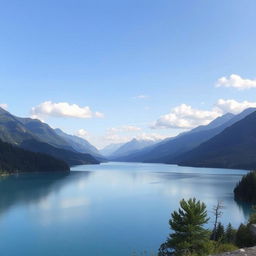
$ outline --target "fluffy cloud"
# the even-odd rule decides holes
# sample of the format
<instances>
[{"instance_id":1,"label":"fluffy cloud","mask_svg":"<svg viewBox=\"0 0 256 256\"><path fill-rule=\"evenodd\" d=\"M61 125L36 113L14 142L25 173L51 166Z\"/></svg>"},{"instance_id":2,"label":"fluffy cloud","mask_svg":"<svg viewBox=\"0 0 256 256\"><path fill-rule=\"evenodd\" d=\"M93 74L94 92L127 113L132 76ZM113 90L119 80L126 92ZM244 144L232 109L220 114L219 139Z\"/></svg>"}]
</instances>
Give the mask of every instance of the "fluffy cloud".
<instances>
[{"instance_id":1,"label":"fluffy cloud","mask_svg":"<svg viewBox=\"0 0 256 256\"><path fill-rule=\"evenodd\" d=\"M89 134L86 130L82 129L79 129L75 134L75 135L85 139L88 139L89 135Z\"/></svg>"},{"instance_id":2,"label":"fluffy cloud","mask_svg":"<svg viewBox=\"0 0 256 256\"><path fill-rule=\"evenodd\" d=\"M229 100L219 99L216 104L216 107L222 111L222 113L230 113L237 114L248 108L253 107L255 107L256 109L256 102L254 102L244 101L240 102L230 99Z\"/></svg>"},{"instance_id":3,"label":"fluffy cloud","mask_svg":"<svg viewBox=\"0 0 256 256\"><path fill-rule=\"evenodd\" d=\"M217 109L213 111L210 111L195 109L190 106L185 104L181 104L181 105L176 107L172 109L170 113L167 114L162 116L153 124L152 128L180 128L187 129L192 128L199 125L203 125L207 124L214 119L221 115L221 114Z\"/></svg>"},{"instance_id":4,"label":"fluffy cloud","mask_svg":"<svg viewBox=\"0 0 256 256\"><path fill-rule=\"evenodd\" d=\"M229 112L230 113L237 114L250 107L256 107L256 102L252 102L246 101L239 102L231 99L225 100L220 98L216 103L211 110L205 110L195 109L190 106L185 104L181 104L181 105L174 108L167 114L160 117L150 128L157 129L179 128L184 129L190 129L200 125L205 125L209 123L217 117Z\"/></svg>"},{"instance_id":5,"label":"fluffy cloud","mask_svg":"<svg viewBox=\"0 0 256 256\"><path fill-rule=\"evenodd\" d=\"M256 79L253 80L249 79L245 79L240 76L236 74L233 74L228 77L223 77L219 78L216 84L216 87L232 87L241 90L253 88L256 88Z\"/></svg>"},{"instance_id":6,"label":"fluffy cloud","mask_svg":"<svg viewBox=\"0 0 256 256\"><path fill-rule=\"evenodd\" d=\"M2 103L1 105L0 103L0 107L6 110L8 109L8 105L4 103Z\"/></svg>"},{"instance_id":7,"label":"fluffy cloud","mask_svg":"<svg viewBox=\"0 0 256 256\"><path fill-rule=\"evenodd\" d=\"M92 112L90 108L88 106L82 107L79 106L75 104L71 104L66 102L55 103L50 101L46 101L32 108L31 112L32 114L32 118L39 118L48 116L59 117L65 117L82 118L86 118L99 117L97 118L103 117L103 114L98 112Z\"/></svg>"}]
</instances>

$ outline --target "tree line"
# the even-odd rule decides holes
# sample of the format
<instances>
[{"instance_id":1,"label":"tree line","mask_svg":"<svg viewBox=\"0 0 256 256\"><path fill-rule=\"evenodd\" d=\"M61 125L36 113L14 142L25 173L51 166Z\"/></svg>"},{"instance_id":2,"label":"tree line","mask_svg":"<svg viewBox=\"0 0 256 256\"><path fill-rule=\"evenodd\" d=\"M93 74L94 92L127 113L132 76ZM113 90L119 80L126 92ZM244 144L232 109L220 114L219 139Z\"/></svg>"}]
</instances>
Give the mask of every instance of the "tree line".
<instances>
[{"instance_id":1,"label":"tree line","mask_svg":"<svg viewBox=\"0 0 256 256\"><path fill-rule=\"evenodd\" d=\"M220 221L223 206L220 201L213 209L214 217L214 226L212 230L207 229L203 226L208 223L210 219L207 212L205 203L204 203L193 198L186 201L184 199L180 201L180 208L172 213L169 223L172 232L164 243L160 246L158 256L201 256L236 250L237 248L248 247L256 245L256 238L251 229L252 224L256 224L256 208L252 213L247 224L241 224L238 229L234 229L231 224L228 224L226 228Z\"/></svg>"}]
</instances>

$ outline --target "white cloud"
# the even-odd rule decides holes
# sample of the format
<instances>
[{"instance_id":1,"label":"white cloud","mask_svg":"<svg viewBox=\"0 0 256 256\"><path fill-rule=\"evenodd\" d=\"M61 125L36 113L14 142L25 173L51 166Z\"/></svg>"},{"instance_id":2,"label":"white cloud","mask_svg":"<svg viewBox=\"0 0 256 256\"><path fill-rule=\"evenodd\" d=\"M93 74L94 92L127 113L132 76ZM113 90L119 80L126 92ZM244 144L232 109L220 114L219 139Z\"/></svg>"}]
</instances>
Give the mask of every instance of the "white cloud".
<instances>
[{"instance_id":1,"label":"white cloud","mask_svg":"<svg viewBox=\"0 0 256 256\"><path fill-rule=\"evenodd\" d=\"M75 135L85 139L88 139L89 138L89 134L86 130L82 129L79 129L75 134Z\"/></svg>"},{"instance_id":2,"label":"white cloud","mask_svg":"<svg viewBox=\"0 0 256 256\"><path fill-rule=\"evenodd\" d=\"M187 129L192 128L199 125L203 125L207 124L214 119L221 115L221 114L217 109L213 111L214 110L211 111L195 109L190 106L185 104L182 104L174 108L167 114L162 116L153 124L151 128L180 128Z\"/></svg>"},{"instance_id":3,"label":"white cloud","mask_svg":"<svg viewBox=\"0 0 256 256\"><path fill-rule=\"evenodd\" d=\"M93 115L97 118L104 118L104 114L100 112L95 112L95 115Z\"/></svg>"},{"instance_id":4,"label":"white cloud","mask_svg":"<svg viewBox=\"0 0 256 256\"><path fill-rule=\"evenodd\" d=\"M98 117L103 117L103 114L98 112L92 112L90 108L88 106L82 107L81 107L76 104L71 104L66 102L62 102L56 103L50 101L46 101L32 108L31 113L31 117L34 118L40 118L48 116L59 117L66 117L81 118L85 119L86 118Z\"/></svg>"},{"instance_id":5,"label":"white cloud","mask_svg":"<svg viewBox=\"0 0 256 256\"><path fill-rule=\"evenodd\" d=\"M235 100L229 99L225 100L220 98L214 105L211 110L205 110L195 109L188 105L182 104L174 108L167 114L160 117L150 128L157 129L168 129L173 128L190 129L200 125L205 125L209 123L216 118L226 113L230 113L237 114L248 108L252 107L256 107L256 102L252 102L246 101L239 102Z\"/></svg>"},{"instance_id":6,"label":"white cloud","mask_svg":"<svg viewBox=\"0 0 256 256\"><path fill-rule=\"evenodd\" d=\"M8 104L2 103L1 102L0 107L6 110L8 109Z\"/></svg>"},{"instance_id":7,"label":"white cloud","mask_svg":"<svg viewBox=\"0 0 256 256\"><path fill-rule=\"evenodd\" d=\"M236 74L233 74L228 77L223 77L219 78L216 84L216 87L232 87L241 90L253 88L256 88L256 79L250 80L252 79L247 79L243 78L240 76Z\"/></svg>"},{"instance_id":8,"label":"white cloud","mask_svg":"<svg viewBox=\"0 0 256 256\"><path fill-rule=\"evenodd\" d=\"M230 113L237 114L248 108L252 108L250 107L256 108L256 102L252 102L246 101L239 102L235 100L230 99L226 100L222 99L219 99L216 104L216 107L220 109L222 112L223 113Z\"/></svg>"}]
</instances>

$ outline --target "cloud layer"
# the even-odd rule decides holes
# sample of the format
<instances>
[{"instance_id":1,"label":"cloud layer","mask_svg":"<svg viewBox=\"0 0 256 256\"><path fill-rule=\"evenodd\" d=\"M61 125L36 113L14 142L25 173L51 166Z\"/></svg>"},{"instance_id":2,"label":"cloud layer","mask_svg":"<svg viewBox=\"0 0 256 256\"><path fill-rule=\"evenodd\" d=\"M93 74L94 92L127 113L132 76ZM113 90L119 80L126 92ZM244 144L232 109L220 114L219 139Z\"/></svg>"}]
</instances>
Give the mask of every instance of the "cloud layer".
<instances>
[{"instance_id":1,"label":"cloud layer","mask_svg":"<svg viewBox=\"0 0 256 256\"><path fill-rule=\"evenodd\" d=\"M239 102L231 99L225 100L220 98L216 103L211 110L205 110L195 109L188 105L182 104L174 108L167 114L160 117L150 128L157 129L168 129L173 128L190 129L200 125L205 125L209 123L216 118L226 113L230 113L237 114L250 107L256 107L256 102L252 102L246 101Z\"/></svg>"},{"instance_id":2,"label":"cloud layer","mask_svg":"<svg viewBox=\"0 0 256 256\"><path fill-rule=\"evenodd\" d=\"M32 116L32 118L40 118L49 116L56 117L66 117L81 118L83 119L95 117L99 118L103 117L103 114L99 112L92 112L90 108L88 106L82 107L81 107L76 104L71 104L66 102L62 102L56 103L50 101L46 101L32 108L31 112Z\"/></svg>"},{"instance_id":3,"label":"cloud layer","mask_svg":"<svg viewBox=\"0 0 256 256\"><path fill-rule=\"evenodd\" d=\"M162 116L156 121L152 127L153 128L180 128L187 129L192 128L198 125L201 125L209 123L211 121L221 115L221 113L217 111L207 111L203 110L195 109L190 106L185 104L181 104L181 105L174 108L167 114Z\"/></svg>"},{"instance_id":4,"label":"cloud layer","mask_svg":"<svg viewBox=\"0 0 256 256\"><path fill-rule=\"evenodd\" d=\"M240 76L236 74L233 74L228 77L223 77L219 78L216 84L216 87L232 87L237 89L242 90L253 88L256 88L256 82L255 78L254 80L249 79L245 79Z\"/></svg>"}]
</instances>

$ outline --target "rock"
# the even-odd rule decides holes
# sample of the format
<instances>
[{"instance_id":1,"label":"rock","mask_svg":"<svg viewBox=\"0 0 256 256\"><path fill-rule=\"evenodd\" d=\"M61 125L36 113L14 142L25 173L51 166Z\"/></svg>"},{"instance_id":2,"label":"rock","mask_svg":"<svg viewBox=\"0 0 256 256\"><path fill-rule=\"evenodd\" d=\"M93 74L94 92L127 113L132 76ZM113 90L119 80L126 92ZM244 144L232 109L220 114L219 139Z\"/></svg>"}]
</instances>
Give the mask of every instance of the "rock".
<instances>
[{"instance_id":1,"label":"rock","mask_svg":"<svg viewBox=\"0 0 256 256\"><path fill-rule=\"evenodd\" d=\"M226 252L221 254L215 255L218 256L256 256L256 247L249 247L251 248L246 248L240 249L236 251L230 252Z\"/></svg>"}]
</instances>

